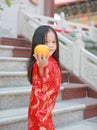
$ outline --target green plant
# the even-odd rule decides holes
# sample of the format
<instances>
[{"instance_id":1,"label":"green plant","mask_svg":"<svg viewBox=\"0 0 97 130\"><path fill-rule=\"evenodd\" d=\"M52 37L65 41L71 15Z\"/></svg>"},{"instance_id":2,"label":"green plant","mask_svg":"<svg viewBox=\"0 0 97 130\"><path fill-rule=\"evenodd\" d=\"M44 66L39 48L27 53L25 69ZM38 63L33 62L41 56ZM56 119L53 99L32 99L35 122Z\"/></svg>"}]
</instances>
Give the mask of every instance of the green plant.
<instances>
[{"instance_id":1,"label":"green plant","mask_svg":"<svg viewBox=\"0 0 97 130\"><path fill-rule=\"evenodd\" d=\"M10 0L6 0L4 1L7 6L10 7L11 5L11 1ZM4 10L2 6L0 4L0 10Z\"/></svg>"},{"instance_id":2,"label":"green plant","mask_svg":"<svg viewBox=\"0 0 97 130\"><path fill-rule=\"evenodd\" d=\"M5 0L5 4L9 7L11 6L11 4L10 0Z\"/></svg>"}]
</instances>

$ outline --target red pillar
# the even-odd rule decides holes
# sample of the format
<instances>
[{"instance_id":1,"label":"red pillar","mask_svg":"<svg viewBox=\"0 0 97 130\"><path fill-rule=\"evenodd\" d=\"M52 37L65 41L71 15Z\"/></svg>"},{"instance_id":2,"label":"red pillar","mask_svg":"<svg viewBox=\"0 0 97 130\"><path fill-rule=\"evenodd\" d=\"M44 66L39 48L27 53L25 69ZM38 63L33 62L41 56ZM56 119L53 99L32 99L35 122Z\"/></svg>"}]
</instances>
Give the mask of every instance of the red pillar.
<instances>
[{"instance_id":1,"label":"red pillar","mask_svg":"<svg viewBox=\"0 0 97 130\"><path fill-rule=\"evenodd\" d=\"M54 0L44 0L44 15L47 16L53 17L54 16L55 6L54 4Z\"/></svg>"}]
</instances>

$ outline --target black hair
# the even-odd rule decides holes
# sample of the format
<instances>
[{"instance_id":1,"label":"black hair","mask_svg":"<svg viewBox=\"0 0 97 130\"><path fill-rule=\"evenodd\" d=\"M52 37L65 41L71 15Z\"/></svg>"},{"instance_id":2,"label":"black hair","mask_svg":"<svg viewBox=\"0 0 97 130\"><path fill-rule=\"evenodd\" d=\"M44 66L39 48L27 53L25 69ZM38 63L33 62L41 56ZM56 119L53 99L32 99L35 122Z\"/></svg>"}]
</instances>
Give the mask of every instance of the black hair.
<instances>
[{"instance_id":1,"label":"black hair","mask_svg":"<svg viewBox=\"0 0 97 130\"><path fill-rule=\"evenodd\" d=\"M36 45L41 44L45 44L45 37L48 32L51 31L55 34L57 47L56 51L54 52L52 56L53 56L58 63L59 66L59 44L57 34L55 30L50 26L46 25L41 25L43 26L39 26L35 31L32 39L32 44L30 57L28 63L28 70L27 74L29 82L32 84L32 71L33 67L32 67L35 61L35 59L33 55L34 53L34 49Z\"/></svg>"}]
</instances>

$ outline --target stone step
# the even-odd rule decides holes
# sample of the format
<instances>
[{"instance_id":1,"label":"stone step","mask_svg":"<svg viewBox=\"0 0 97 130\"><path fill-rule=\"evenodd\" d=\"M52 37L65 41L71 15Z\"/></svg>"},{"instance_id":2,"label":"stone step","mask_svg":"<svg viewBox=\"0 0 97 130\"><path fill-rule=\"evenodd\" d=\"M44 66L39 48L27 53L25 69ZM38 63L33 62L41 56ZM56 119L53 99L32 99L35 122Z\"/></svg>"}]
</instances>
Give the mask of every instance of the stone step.
<instances>
[{"instance_id":1,"label":"stone step","mask_svg":"<svg viewBox=\"0 0 97 130\"><path fill-rule=\"evenodd\" d=\"M71 122L75 122L79 120L79 121L82 120L83 120L83 110L85 107L85 105L76 104L72 104L71 102L66 103L68 102L61 101L63 102L57 102L53 112L53 117L54 123L56 127L59 126L60 122L61 124L62 125L65 121L66 123L66 124ZM5 130L19 130L24 129L22 130L27 130L27 107L23 108L19 108L15 109L4 110L0 111L0 129Z\"/></svg>"},{"instance_id":2,"label":"stone step","mask_svg":"<svg viewBox=\"0 0 97 130\"><path fill-rule=\"evenodd\" d=\"M14 47L12 46L8 46L0 45L0 57L12 57L13 55L13 51Z\"/></svg>"},{"instance_id":3,"label":"stone step","mask_svg":"<svg viewBox=\"0 0 97 130\"><path fill-rule=\"evenodd\" d=\"M67 101L68 105L69 103L76 104L76 103L82 105L84 104L85 106L83 113L83 118L84 120L88 118L88 120L91 120L91 118L95 119L91 122L93 122L97 124L97 99L96 98L86 97L85 98L71 99L72 100L68 99L70 100L65 100L65 104ZM66 119L63 123L64 127L61 128L64 128L65 130L65 128L68 123L67 124ZM60 122L59 124L56 128L60 127L59 128L58 130L62 130L64 129L60 129L62 125ZM74 121L68 122L72 124L73 123L74 125L74 122L72 122ZM65 113L64 118L66 115ZM77 120L75 123L78 122ZM59 121L61 120L60 118ZM68 130L67 128L66 130ZM72 130L71 128L70 130ZM92 130L91 128L90 130ZM67 117L68 119L68 116Z\"/></svg>"},{"instance_id":4,"label":"stone step","mask_svg":"<svg viewBox=\"0 0 97 130\"><path fill-rule=\"evenodd\" d=\"M23 87L19 86L18 87L16 86L10 87L0 88L0 100L1 98L0 102L1 106L0 104L0 110L3 109L9 109L9 108L11 109L17 107L23 107L28 105L30 94L31 89L31 85L27 86L21 86ZM84 97L83 98L79 98L64 100L65 101L70 101L74 103L76 103L85 104L86 106L85 110L84 111L84 119L92 117L97 116L97 100L96 98ZM61 102L62 100L62 94L63 88L61 85L60 89L59 96L58 94L57 102Z\"/></svg>"},{"instance_id":5,"label":"stone step","mask_svg":"<svg viewBox=\"0 0 97 130\"><path fill-rule=\"evenodd\" d=\"M28 58L25 58L21 57L23 58L19 57L0 57L0 71L13 71L11 70L15 71L19 71L19 70L23 71L27 70L27 64ZM67 79L64 81L68 81L69 84L68 77L70 73L70 72L66 70L62 70L61 72L63 79L66 75ZM63 80L62 82L64 82Z\"/></svg>"},{"instance_id":6,"label":"stone step","mask_svg":"<svg viewBox=\"0 0 97 130\"><path fill-rule=\"evenodd\" d=\"M30 55L30 51L31 49L27 47L23 47L11 46L0 45L0 57L21 57L28 58Z\"/></svg>"},{"instance_id":7,"label":"stone step","mask_svg":"<svg viewBox=\"0 0 97 130\"><path fill-rule=\"evenodd\" d=\"M31 49L27 47L14 47L13 53L13 57L22 57L26 58L30 57L30 53Z\"/></svg>"},{"instance_id":8,"label":"stone step","mask_svg":"<svg viewBox=\"0 0 97 130\"><path fill-rule=\"evenodd\" d=\"M0 57L0 71L7 71L5 72L10 71L26 71L27 69L27 63L28 59L26 58L21 58L13 57L15 58L11 57Z\"/></svg>"},{"instance_id":9,"label":"stone step","mask_svg":"<svg viewBox=\"0 0 97 130\"><path fill-rule=\"evenodd\" d=\"M31 47L31 42L28 40L27 39L18 37L16 38L2 37L1 40L1 44L4 45L8 45L6 46L10 45L8 46L14 46L27 47Z\"/></svg>"},{"instance_id":10,"label":"stone step","mask_svg":"<svg viewBox=\"0 0 97 130\"><path fill-rule=\"evenodd\" d=\"M23 87L19 86L7 87L0 88L0 110L8 109L12 109L22 107L28 106L30 95L31 90L32 86L30 85L28 86L21 86ZM60 91L58 96L57 101L58 102L62 101L61 90L62 92L62 87L60 87Z\"/></svg>"},{"instance_id":11,"label":"stone step","mask_svg":"<svg viewBox=\"0 0 97 130\"><path fill-rule=\"evenodd\" d=\"M61 80L62 83L66 82L70 83L70 77L71 73L67 70L62 69L61 74L62 79Z\"/></svg>"},{"instance_id":12,"label":"stone step","mask_svg":"<svg viewBox=\"0 0 97 130\"><path fill-rule=\"evenodd\" d=\"M83 110L84 110L86 106L85 102L84 102L80 104L80 102L78 101L74 101L73 99L71 100L64 101L58 102L57 102L53 112L53 118L56 129L57 130L63 130L62 128L66 129L67 130L72 130L71 127L67 127L67 124L71 125L72 123L75 129L75 127L76 122L83 120L84 116L83 115ZM19 108L17 109L1 110L0 113L0 129L5 130L10 130L8 129L13 130L11 129L17 130L18 127L18 130L21 130L19 129L24 128L23 130L26 130L27 126L27 107L25 108L21 108L17 107ZM94 101L90 99L86 99L89 101L89 100L93 101L91 103ZM94 127L90 127L90 126L89 124L89 128L96 128ZM77 126L78 127L81 127L79 126L78 125L77 123ZM87 126L84 128L88 128ZM82 126L84 127L83 123ZM89 130L93 130L92 129L89 129ZM95 130L97 129L93 129L94 130ZM96 121L97 123L97 120Z\"/></svg>"},{"instance_id":13,"label":"stone step","mask_svg":"<svg viewBox=\"0 0 97 130\"><path fill-rule=\"evenodd\" d=\"M0 130L27 130L27 108L16 108L18 109L14 109L4 110L0 111Z\"/></svg>"},{"instance_id":14,"label":"stone step","mask_svg":"<svg viewBox=\"0 0 97 130\"><path fill-rule=\"evenodd\" d=\"M88 87L88 96L91 97L97 98L97 90L96 90L92 87Z\"/></svg>"},{"instance_id":15,"label":"stone step","mask_svg":"<svg viewBox=\"0 0 97 130\"><path fill-rule=\"evenodd\" d=\"M89 119L81 121L80 121L73 123L72 123L68 125L69 124L65 125L63 124L62 126L58 128L58 127L54 130L97 130L97 117L95 117L90 119Z\"/></svg>"},{"instance_id":16,"label":"stone step","mask_svg":"<svg viewBox=\"0 0 97 130\"><path fill-rule=\"evenodd\" d=\"M27 107L29 103L30 94L31 90L31 86L25 86L27 87L23 86L25 87L14 87L10 88L12 87L8 88L0 88L0 110L15 109L16 108L25 107L26 106Z\"/></svg>"},{"instance_id":17,"label":"stone step","mask_svg":"<svg viewBox=\"0 0 97 130\"><path fill-rule=\"evenodd\" d=\"M62 99L64 100L76 98L86 97L87 95L87 89L88 85L87 84L75 83L65 83L65 82L61 84L63 88L62 91Z\"/></svg>"},{"instance_id":18,"label":"stone step","mask_svg":"<svg viewBox=\"0 0 97 130\"><path fill-rule=\"evenodd\" d=\"M9 87L13 86L11 87L16 86L24 86L29 85L29 83L27 77L27 71L19 71L21 70L17 71L12 70L12 71L0 71L0 87L7 87L11 86ZM21 67L19 68L19 66L17 66L18 69L21 69ZM8 67L9 69L10 70L11 68L12 67ZM25 68L25 65L24 66ZM13 67L12 68L13 70Z\"/></svg>"},{"instance_id":19,"label":"stone step","mask_svg":"<svg viewBox=\"0 0 97 130\"><path fill-rule=\"evenodd\" d=\"M27 79L27 72L25 71L20 72L22 71L15 71L17 72L12 71L8 72L3 71L1 72L0 73L0 85L1 89L3 87L9 87L13 86L11 87L22 86L20 87L25 86L29 85L29 83Z\"/></svg>"},{"instance_id":20,"label":"stone step","mask_svg":"<svg viewBox=\"0 0 97 130\"><path fill-rule=\"evenodd\" d=\"M85 108L85 105L83 104L76 103L72 103L72 102L68 100L69 101L63 101L57 102L55 108L53 112L53 120L56 127L61 126L61 125L69 123L74 122L81 120L83 120L83 112Z\"/></svg>"},{"instance_id":21,"label":"stone step","mask_svg":"<svg viewBox=\"0 0 97 130\"><path fill-rule=\"evenodd\" d=\"M73 99L69 100L73 102L74 103L78 103L87 105L86 106L86 107L84 111L84 119L86 119L97 116L97 98L88 97L84 97L84 98Z\"/></svg>"},{"instance_id":22,"label":"stone step","mask_svg":"<svg viewBox=\"0 0 97 130\"><path fill-rule=\"evenodd\" d=\"M62 78L62 82L74 83L78 83L82 84L83 83L81 79L75 75L72 71L69 70L64 67L61 66L62 72L61 74Z\"/></svg>"}]
</instances>

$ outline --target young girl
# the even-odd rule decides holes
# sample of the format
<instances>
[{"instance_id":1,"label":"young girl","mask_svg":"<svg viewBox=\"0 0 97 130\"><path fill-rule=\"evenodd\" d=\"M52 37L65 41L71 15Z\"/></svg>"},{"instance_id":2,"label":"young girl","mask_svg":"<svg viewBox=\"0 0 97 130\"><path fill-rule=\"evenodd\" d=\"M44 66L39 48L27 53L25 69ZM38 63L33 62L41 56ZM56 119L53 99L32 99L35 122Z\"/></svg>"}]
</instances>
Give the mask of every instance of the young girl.
<instances>
[{"instance_id":1,"label":"young girl","mask_svg":"<svg viewBox=\"0 0 97 130\"><path fill-rule=\"evenodd\" d=\"M52 119L52 111L54 108L56 100L60 87L61 77L59 65L59 45L57 35L55 31L52 27L44 25L43 25L39 27L38 27L35 32L33 36L32 43L32 49L28 67L28 79L29 81L32 85L32 91L31 91L29 107L28 112L28 130L54 130L54 127ZM41 56L40 54L34 54L34 49L36 45L41 44L39 43L46 44L49 48L50 49L49 56L47 57L44 55Z\"/></svg>"}]
</instances>

